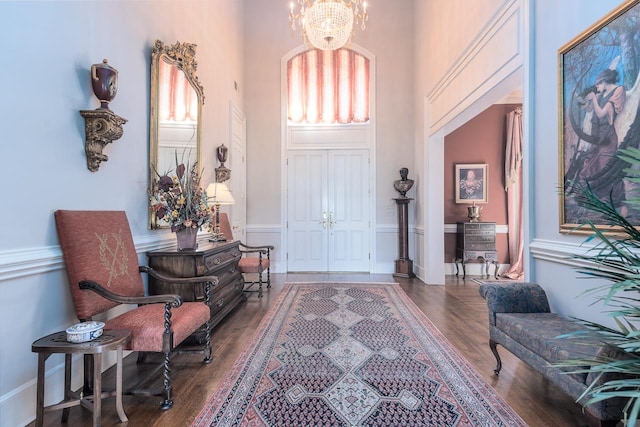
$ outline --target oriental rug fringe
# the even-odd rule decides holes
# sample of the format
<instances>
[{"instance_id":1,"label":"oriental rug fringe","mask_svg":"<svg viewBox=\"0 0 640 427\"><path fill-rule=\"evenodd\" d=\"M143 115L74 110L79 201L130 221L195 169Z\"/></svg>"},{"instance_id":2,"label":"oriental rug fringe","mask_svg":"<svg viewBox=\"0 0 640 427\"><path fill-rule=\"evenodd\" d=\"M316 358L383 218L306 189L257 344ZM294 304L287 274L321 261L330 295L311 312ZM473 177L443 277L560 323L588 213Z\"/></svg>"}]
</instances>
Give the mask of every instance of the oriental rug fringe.
<instances>
[{"instance_id":1,"label":"oriental rug fringe","mask_svg":"<svg viewBox=\"0 0 640 427\"><path fill-rule=\"evenodd\" d=\"M192 424L199 427L258 426L526 426L524 422L461 355L408 297L397 283L288 283L261 323L250 346L240 356L218 389L209 399Z\"/></svg>"}]
</instances>

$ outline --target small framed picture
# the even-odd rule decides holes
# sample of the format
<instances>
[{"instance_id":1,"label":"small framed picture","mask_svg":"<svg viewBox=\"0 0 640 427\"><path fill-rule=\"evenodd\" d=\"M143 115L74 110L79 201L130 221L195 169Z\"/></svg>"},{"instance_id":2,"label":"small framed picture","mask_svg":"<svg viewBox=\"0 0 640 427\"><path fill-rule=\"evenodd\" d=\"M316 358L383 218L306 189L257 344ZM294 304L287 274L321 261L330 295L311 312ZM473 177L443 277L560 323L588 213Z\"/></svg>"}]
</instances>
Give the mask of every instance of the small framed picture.
<instances>
[{"instance_id":1,"label":"small framed picture","mask_svg":"<svg viewBox=\"0 0 640 427\"><path fill-rule=\"evenodd\" d=\"M488 177L488 164L455 164L455 179L456 203L488 203L487 185Z\"/></svg>"}]
</instances>

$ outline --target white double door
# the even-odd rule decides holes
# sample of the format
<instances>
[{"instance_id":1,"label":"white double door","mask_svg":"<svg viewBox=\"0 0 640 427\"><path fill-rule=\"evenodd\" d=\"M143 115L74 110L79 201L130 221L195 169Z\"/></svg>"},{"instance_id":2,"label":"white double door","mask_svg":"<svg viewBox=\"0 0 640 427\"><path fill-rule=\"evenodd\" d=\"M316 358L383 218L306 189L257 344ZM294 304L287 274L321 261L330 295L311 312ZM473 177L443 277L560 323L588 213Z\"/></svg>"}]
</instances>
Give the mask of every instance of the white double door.
<instances>
[{"instance_id":1,"label":"white double door","mask_svg":"<svg viewBox=\"0 0 640 427\"><path fill-rule=\"evenodd\" d=\"M289 272L370 272L370 201L369 150L291 150L288 155L287 222L287 242L288 246L287 267Z\"/></svg>"}]
</instances>

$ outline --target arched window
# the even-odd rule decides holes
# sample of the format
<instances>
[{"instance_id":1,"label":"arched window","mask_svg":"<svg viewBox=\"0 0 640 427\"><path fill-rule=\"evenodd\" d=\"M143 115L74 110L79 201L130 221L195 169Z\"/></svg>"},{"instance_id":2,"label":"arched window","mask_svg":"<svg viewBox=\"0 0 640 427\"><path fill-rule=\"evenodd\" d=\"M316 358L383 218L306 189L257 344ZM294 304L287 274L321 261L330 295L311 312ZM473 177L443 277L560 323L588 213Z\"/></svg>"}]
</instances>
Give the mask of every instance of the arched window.
<instances>
[{"instance_id":1,"label":"arched window","mask_svg":"<svg viewBox=\"0 0 640 427\"><path fill-rule=\"evenodd\" d=\"M287 63L288 115L289 123L302 124L335 124L364 123L369 122L369 59L354 51L346 48L342 48L334 51L325 51L314 49L305 51L290 59Z\"/></svg>"},{"instance_id":2,"label":"arched window","mask_svg":"<svg viewBox=\"0 0 640 427\"><path fill-rule=\"evenodd\" d=\"M158 107L160 121L171 121L178 122L197 121L198 107L198 100L197 95L186 77L185 73L176 66L169 64L164 61L160 60L159 75L159 87L160 92L159 99L162 101Z\"/></svg>"}]
</instances>

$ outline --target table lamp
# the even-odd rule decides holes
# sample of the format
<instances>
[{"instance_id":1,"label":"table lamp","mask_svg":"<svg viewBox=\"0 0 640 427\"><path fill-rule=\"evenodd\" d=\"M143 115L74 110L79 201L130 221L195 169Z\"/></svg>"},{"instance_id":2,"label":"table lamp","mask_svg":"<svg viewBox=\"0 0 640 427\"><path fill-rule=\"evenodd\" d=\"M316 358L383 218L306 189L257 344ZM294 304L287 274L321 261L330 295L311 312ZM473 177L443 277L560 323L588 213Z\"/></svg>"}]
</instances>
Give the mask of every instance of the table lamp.
<instances>
[{"instance_id":1,"label":"table lamp","mask_svg":"<svg viewBox=\"0 0 640 427\"><path fill-rule=\"evenodd\" d=\"M215 215L215 225L212 232L212 236L208 241L225 241L226 239L219 226L220 220L219 214L221 205L231 205L235 203L235 201L228 187L223 183L218 182L216 183L212 183L207 186L206 191L208 201L214 205Z\"/></svg>"}]
</instances>

